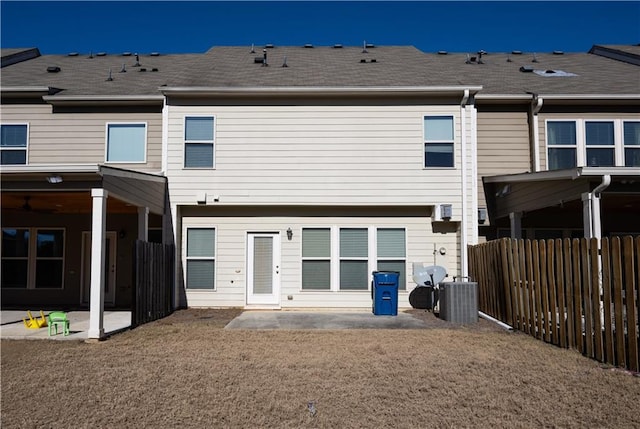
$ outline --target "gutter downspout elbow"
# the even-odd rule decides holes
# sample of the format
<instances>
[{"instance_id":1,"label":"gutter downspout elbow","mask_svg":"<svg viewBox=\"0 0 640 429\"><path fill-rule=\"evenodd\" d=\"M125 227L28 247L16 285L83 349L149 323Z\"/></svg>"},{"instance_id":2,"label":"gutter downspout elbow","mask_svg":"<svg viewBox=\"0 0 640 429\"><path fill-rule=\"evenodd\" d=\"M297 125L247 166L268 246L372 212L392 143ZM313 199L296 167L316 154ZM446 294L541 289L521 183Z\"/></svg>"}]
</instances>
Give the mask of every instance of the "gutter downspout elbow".
<instances>
[{"instance_id":1,"label":"gutter downspout elbow","mask_svg":"<svg viewBox=\"0 0 640 429\"><path fill-rule=\"evenodd\" d=\"M611 175L607 174L602 176L602 181L592 192L596 197L600 197L601 192L603 191L610 185L611 181Z\"/></svg>"},{"instance_id":2,"label":"gutter downspout elbow","mask_svg":"<svg viewBox=\"0 0 640 429\"><path fill-rule=\"evenodd\" d=\"M470 93L469 89L465 89L463 95L460 105L464 108L466 105L470 95Z\"/></svg>"}]
</instances>

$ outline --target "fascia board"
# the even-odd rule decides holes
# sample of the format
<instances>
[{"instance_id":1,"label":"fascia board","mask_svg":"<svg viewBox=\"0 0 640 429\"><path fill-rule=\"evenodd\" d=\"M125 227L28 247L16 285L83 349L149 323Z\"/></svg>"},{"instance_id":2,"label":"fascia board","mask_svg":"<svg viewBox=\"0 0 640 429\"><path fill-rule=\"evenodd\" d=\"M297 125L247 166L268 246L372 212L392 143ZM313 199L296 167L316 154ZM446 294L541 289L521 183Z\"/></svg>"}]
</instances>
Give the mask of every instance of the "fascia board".
<instances>
[{"instance_id":1,"label":"fascia board","mask_svg":"<svg viewBox=\"0 0 640 429\"><path fill-rule=\"evenodd\" d=\"M248 87L244 88L234 87L162 87L158 89L164 94L175 96L181 95L226 96L237 96L248 95L261 96L284 95L325 95L329 96L334 95L425 95L448 94L459 94L467 90L474 94L482 89L482 86L437 86L417 87L413 86L407 87L366 87Z\"/></svg>"}]
</instances>

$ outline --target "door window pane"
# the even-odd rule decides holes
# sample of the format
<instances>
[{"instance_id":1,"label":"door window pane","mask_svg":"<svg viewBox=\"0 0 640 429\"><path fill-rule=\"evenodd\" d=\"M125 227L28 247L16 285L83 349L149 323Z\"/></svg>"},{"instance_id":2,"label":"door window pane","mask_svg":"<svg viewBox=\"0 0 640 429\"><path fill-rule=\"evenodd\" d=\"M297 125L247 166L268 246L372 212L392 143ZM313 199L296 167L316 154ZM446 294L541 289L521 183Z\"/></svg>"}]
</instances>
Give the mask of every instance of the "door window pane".
<instances>
[{"instance_id":1,"label":"door window pane","mask_svg":"<svg viewBox=\"0 0 640 429\"><path fill-rule=\"evenodd\" d=\"M273 237L254 237L253 268L253 294L271 294L273 291Z\"/></svg>"},{"instance_id":2,"label":"door window pane","mask_svg":"<svg viewBox=\"0 0 640 429\"><path fill-rule=\"evenodd\" d=\"M64 234L63 230L38 230L37 235L37 257L63 257Z\"/></svg>"},{"instance_id":3,"label":"door window pane","mask_svg":"<svg viewBox=\"0 0 640 429\"><path fill-rule=\"evenodd\" d=\"M2 260L1 276L2 276L1 280L2 288L27 288L28 274L28 259L3 259Z\"/></svg>"},{"instance_id":4,"label":"door window pane","mask_svg":"<svg viewBox=\"0 0 640 429\"><path fill-rule=\"evenodd\" d=\"M63 261L55 259L39 259L36 264L36 271L35 288L62 288L63 268Z\"/></svg>"},{"instance_id":5,"label":"door window pane","mask_svg":"<svg viewBox=\"0 0 640 429\"><path fill-rule=\"evenodd\" d=\"M2 257L28 257L29 235L29 230L25 229L20 229L2 228Z\"/></svg>"}]
</instances>

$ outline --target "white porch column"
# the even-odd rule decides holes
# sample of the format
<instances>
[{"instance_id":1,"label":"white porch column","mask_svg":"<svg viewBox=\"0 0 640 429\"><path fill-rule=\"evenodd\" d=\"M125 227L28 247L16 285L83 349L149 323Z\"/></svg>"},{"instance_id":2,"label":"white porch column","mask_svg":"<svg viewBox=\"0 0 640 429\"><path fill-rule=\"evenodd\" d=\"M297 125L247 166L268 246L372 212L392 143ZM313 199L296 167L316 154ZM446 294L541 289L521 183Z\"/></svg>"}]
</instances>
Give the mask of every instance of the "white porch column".
<instances>
[{"instance_id":1,"label":"white porch column","mask_svg":"<svg viewBox=\"0 0 640 429\"><path fill-rule=\"evenodd\" d=\"M522 212L513 212L509 214L510 222L510 231L512 239L522 239L522 228L521 224Z\"/></svg>"},{"instance_id":2,"label":"white porch column","mask_svg":"<svg viewBox=\"0 0 640 429\"><path fill-rule=\"evenodd\" d=\"M149 207L138 207L138 240L148 241L148 225Z\"/></svg>"},{"instance_id":3,"label":"white porch column","mask_svg":"<svg viewBox=\"0 0 640 429\"><path fill-rule=\"evenodd\" d=\"M103 189L92 189L91 194L92 200L91 259L90 290L90 315L88 335L88 339L99 339L103 337L104 333L103 318L104 314L104 285L105 273L104 271L105 253L106 210L108 193Z\"/></svg>"}]
</instances>

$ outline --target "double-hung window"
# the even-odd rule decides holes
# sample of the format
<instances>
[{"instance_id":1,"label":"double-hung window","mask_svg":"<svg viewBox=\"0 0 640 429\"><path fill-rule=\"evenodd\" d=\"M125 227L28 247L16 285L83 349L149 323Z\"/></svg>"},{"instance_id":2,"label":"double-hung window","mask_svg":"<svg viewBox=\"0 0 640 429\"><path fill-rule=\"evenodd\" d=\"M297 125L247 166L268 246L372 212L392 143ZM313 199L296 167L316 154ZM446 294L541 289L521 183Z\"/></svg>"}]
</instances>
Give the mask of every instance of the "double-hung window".
<instances>
[{"instance_id":1,"label":"double-hung window","mask_svg":"<svg viewBox=\"0 0 640 429\"><path fill-rule=\"evenodd\" d=\"M623 123L623 137L625 166L630 167L640 167L640 122L634 122L628 121Z\"/></svg>"},{"instance_id":2,"label":"double-hung window","mask_svg":"<svg viewBox=\"0 0 640 429\"><path fill-rule=\"evenodd\" d=\"M424 116L424 167L454 167L454 121L452 116Z\"/></svg>"},{"instance_id":3,"label":"double-hung window","mask_svg":"<svg viewBox=\"0 0 640 429\"><path fill-rule=\"evenodd\" d=\"M369 277L368 268L368 228L340 228L340 290L368 290L368 281Z\"/></svg>"},{"instance_id":4,"label":"double-hung window","mask_svg":"<svg viewBox=\"0 0 640 429\"><path fill-rule=\"evenodd\" d=\"M28 124L2 124L0 127L0 134L1 138L0 143L0 165L23 165L27 163L28 129Z\"/></svg>"},{"instance_id":5,"label":"double-hung window","mask_svg":"<svg viewBox=\"0 0 640 429\"><path fill-rule=\"evenodd\" d=\"M404 290L406 287L406 241L404 228L377 228L377 271L396 271L400 273L399 280L399 289Z\"/></svg>"},{"instance_id":6,"label":"double-hung window","mask_svg":"<svg viewBox=\"0 0 640 429\"><path fill-rule=\"evenodd\" d=\"M548 169L552 170L572 168L577 165L576 125L575 121L549 121L547 125Z\"/></svg>"},{"instance_id":7,"label":"double-hung window","mask_svg":"<svg viewBox=\"0 0 640 429\"><path fill-rule=\"evenodd\" d=\"M214 168L214 117L202 117L190 116L185 118L184 135L185 144L184 145L184 168Z\"/></svg>"},{"instance_id":8,"label":"double-hung window","mask_svg":"<svg viewBox=\"0 0 640 429\"><path fill-rule=\"evenodd\" d=\"M586 165L591 167L602 166L615 166L615 160L614 125L613 121L585 121L585 128L586 160Z\"/></svg>"},{"instance_id":9,"label":"double-hung window","mask_svg":"<svg viewBox=\"0 0 640 429\"><path fill-rule=\"evenodd\" d=\"M331 228L303 228L302 233L302 290L329 290L331 285Z\"/></svg>"},{"instance_id":10,"label":"double-hung window","mask_svg":"<svg viewBox=\"0 0 640 429\"><path fill-rule=\"evenodd\" d=\"M186 228L186 289L215 289L215 244L216 232L215 228Z\"/></svg>"},{"instance_id":11,"label":"double-hung window","mask_svg":"<svg viewBox=\"0 0 640 429\"><path fill-rule=\"evenodd\" d=\"M2 288L39 289L59 289L63 287L64 260L64 230L52 228L2 228Z\"/></svg>"},{"instance_id":12,"label":"double-hung window","mask_svg":"<svg viewBox=\"0 0 640 429\"><path fill-rule=\"evenodd\" d=\"M106 162L115 163L142 163L146 162L146 151L147 129L146 123L107 123L107 130L106 157Z\"/></svg>"}]
</instances>

